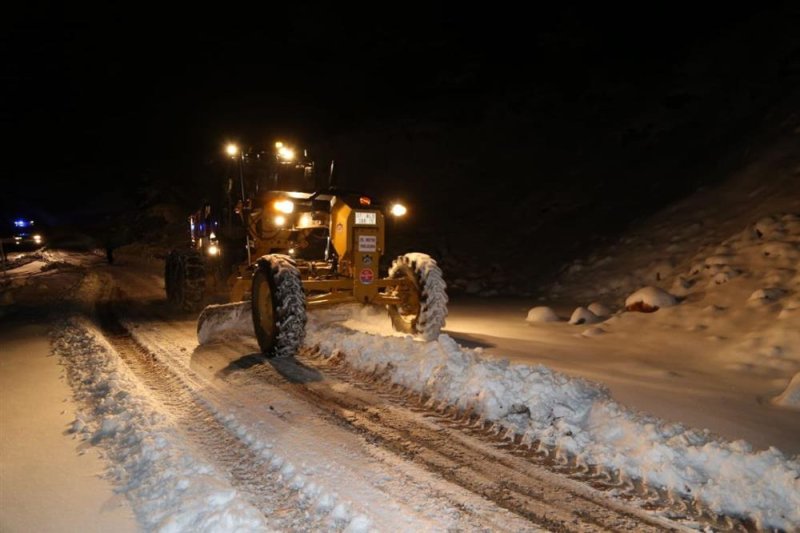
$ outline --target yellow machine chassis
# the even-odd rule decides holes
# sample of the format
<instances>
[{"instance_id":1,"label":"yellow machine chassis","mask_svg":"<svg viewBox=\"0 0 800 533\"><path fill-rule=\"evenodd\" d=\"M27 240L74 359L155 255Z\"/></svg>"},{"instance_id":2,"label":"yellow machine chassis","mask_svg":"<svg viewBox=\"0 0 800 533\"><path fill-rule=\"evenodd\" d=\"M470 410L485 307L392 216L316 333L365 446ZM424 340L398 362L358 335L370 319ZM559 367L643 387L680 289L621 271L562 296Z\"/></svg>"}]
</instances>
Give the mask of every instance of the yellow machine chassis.
<instances>
[{"instance_id":1,"label":"yellow machine chassis","mask_svg":"<svg viewBox=\"0 0 800 533\"><path fill-rule=\"evenodd\" d=\"M399 305L403 303L400 298L388 294L384 291L389 288L401 287L409 283L409 280L402 278L398 279L384 278L376 280L368 285L364 285L351 278L330 280L303 280L303 287L305 291L307 307L313 308L342 303L358 302L367 304L388 305ZM230 301L234 302L248 300L252 285L252 279L244 277L237 277L232 287ZM368 292L362 289L369 287Z\"/></svg>"}]
</instances>

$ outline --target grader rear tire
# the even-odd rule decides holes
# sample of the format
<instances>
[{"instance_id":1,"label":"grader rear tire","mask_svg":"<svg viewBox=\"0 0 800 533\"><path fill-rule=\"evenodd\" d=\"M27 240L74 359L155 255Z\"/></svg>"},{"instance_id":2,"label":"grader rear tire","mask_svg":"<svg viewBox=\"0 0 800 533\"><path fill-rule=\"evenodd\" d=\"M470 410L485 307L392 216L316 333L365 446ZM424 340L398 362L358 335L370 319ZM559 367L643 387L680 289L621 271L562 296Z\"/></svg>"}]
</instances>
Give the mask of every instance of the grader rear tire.
<instances>
[{"instance_id":1,"label":"grader rear tire","mask_svg":"<svg viewBox=\"0 0 800 533\"><path fill-rule=\"evenodd\" d=\"M167 300L176 308L183 311L198 311L202 305L205 294L205 266L201 255L196 250L172 250L165 261L165 285Z\"/></svg>"},{"instance_id":2,"label":"grader rear tire","mask_svg":"<svg viewBox=\"0 0 800 533\"><path fill-rule=\"evenodd\" d=\"M300 274L294 262L289 256L274 254L265 256L258 260L253 279L251 294L253 325L260 349L268 357L291 357L297 353L305 336L306 315L305 302L305 295Z\"/></svg>"},{"instance_id":3,"label":"grader rear tire","mask_svg":"<svg viewBox=\"0 0 800 533\"><path fill-rule=\"evenodd\" d=\"M392 292L401 299L402 304L386 306L394 328L398 331L420 336L427 341L436 340L445 324L447 312L446 284L443 279L441 270L433 259L428 254L412 253L398 257L393 263L389 271L389 277L395 279L405 279L405 283L394 288Z\"/></svg>"}]
</instances>

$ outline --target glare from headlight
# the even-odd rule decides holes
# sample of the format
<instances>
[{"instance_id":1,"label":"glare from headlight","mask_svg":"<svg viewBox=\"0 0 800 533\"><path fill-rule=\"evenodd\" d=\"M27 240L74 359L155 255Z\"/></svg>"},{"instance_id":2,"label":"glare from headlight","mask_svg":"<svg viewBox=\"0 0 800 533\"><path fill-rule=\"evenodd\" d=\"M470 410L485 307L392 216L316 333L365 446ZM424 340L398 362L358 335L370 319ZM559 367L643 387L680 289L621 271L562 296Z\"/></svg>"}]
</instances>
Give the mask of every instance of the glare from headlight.
<instances>
[{"instance_id":1,"label":"glare from headlight","mask_svg":"<svg viewBox=\"0 0 800 533\"><path fill-rule=\"evenodd\" d=\"M404 216L407 212L407 208L403 205L399 203L393 204L390 211L393 216L398 217Z\"/></svg>"},{"instance_id":2,"label":"glare from headlight","mask_svg":"<svg viewBox=\"0 0 800 533\"><path fill-rule=\"evenodd\" d=\"M298 226L301 227L308 227L313 225L313 221L312 217L310 213L305 213L301 215Z\"/></svg>"},{"instance_id":3,"label":"glare from headlight","mask_svg":"<svg viewBox=\"0 0 800 533\"><path fill-rule=\"evenodd\" d=\"M294 210L294 203L290 200L279 200L274 203L274 206L276 210L283 213L288 214L292 213Z\"/></svg>"},{"instance_id":4,"label":"glare from headlight","mask_svg":"<svg viewBox=\"0 0 800 533\"><path fill-rule=\"evenodd\" d=\"M281 215L279 215L274 218L274 221L275 225L279 226L283 226L286 222L286 218Z\"/></svg>"},{"instance_id":5,"label":"glare from headlight","mask_svg":"<svg viewBox=\"0 0 800 533\"><path fill-rule=\"evenodd\" d=\"M212 245L208 246L207 253L211 256L215 256L219 254L219 249L217 245Z\"/></svg>"},{"instance_id":6,"label":"glare from headlight","mask_svg":"<svg viewBox=\"0 0 800 533\"><path fill-rule=\"evenodd\" d=\"M293 149L283 146L278 148L278 156L282 159L288 161L292 161L295 157L295 153Z\"/></svg>"},{"instance_id":7,"label":"glare from headlight","mask_svg":"<svg viewBox=\"0 0 800 533\"><path fill-rule=\"evenodd\" d=\"M41 235L37 234L33 235L34 244L41 244L42 240L42 239Z\"/></svg>"}]
</instances>

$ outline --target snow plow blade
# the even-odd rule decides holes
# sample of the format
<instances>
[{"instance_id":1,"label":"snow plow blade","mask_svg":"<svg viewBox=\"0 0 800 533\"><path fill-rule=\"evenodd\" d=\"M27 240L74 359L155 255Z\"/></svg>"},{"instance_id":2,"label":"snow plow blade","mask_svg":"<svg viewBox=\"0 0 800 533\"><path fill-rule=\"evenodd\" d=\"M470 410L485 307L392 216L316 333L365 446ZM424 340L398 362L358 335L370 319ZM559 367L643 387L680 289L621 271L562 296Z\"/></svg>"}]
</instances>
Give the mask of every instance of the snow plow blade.
<instances>
[{"instance_id":1,"label":"snow plow blade","mask_svg":"<svg viewBox=\"0 0 800 533\"><path fill-rule=\"evenodd\" d=\"M255 335L253 325L250 300L220 305L210 305L204 308L198 319L197 328L198 343L202 345L221 340L227 337L246 335L251 337Z\"/></svg>"}]
</instances>

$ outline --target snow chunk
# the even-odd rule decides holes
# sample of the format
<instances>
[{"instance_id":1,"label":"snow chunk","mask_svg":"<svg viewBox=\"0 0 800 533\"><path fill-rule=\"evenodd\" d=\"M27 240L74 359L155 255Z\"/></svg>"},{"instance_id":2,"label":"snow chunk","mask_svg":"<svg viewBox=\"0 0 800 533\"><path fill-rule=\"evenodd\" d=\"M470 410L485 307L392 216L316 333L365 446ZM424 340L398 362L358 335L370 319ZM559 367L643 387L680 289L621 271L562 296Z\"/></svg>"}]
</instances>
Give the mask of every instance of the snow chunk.
<instances>
[{"instance_id":1,"label":"snow chunk","mask_svg":"<svg viewBox=\"0 0 800 533\"><path fill-rule=\"evenodd\" d=\"M629 296L624 303L628 311L653 312L661 308L675 306L678 300L671 294L658 287L648 286L638 290Z\"/></svg>"},{"instance_id":2,"label":"snow chunk","mask_svg":"<svg viewBox=\"0 0 800 533\"><path fill-rule=\"evenodd\" d=\"M583 307L578 307L572 314L569 323L575 325L586 324L590 324L595 323L599 321L599 317L587 309Z\"/></svg>"},{"instance_id":3,"label":"snow chunk","mask_svg":"<svg viewBox=\"0 0 800 533\"><path fill-rule=\"evenodd\" d=\"M772 403L779 406L800 410L800 372L798 372L793 377L785 390L779 395L772 399Z\"/></svg>"},{"instance_id":4,"label":"snow chunk","mask_svg":"<svg viewBox=\"0 0 800 533\"><path fill-rule=\"evenodd\" d=\"M536 323L555 322L560 320L552 308L545 306L538 306L529 310L526 321L530 323Z\"/></svg>"},{"instance_id":5,"label":"snow chunk","mask_svg":"<svg viewBox=\"0 0 800 533\"><path fill-rule=\"evenodd\" d=\"M611 312L610 308L603 304L599 302L593 302L588 306L588 310L592 313L598 317L603 318L610 316Z\"/></svg>"}]
</instances>

